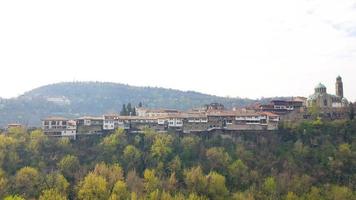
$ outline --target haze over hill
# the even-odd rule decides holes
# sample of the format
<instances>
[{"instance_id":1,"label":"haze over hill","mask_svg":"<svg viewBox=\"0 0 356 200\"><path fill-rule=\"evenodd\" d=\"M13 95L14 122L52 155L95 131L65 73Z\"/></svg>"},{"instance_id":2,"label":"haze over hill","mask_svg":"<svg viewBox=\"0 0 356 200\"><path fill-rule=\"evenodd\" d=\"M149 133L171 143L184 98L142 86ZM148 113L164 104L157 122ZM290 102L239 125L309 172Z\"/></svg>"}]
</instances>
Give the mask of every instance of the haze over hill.
<instances>
[{"instance_id":1,"label":"haze over hill","mask_svg":"<svg viewBox=\"0 0 356 200\"><path fill-rule=\"evenodd\" d=\"M101 115L105 113L119 113L123 104L131 103L136 106L141 101L145 107L154 108L171 108L185 110L213 102L218 102L223 104L228 108L245 106L260 101L266 102L270 99L257 100L238 98L231 98L215 96L192 91L183 91L163 88L143 87L136 87L117 83L99 82L64 82L43 86L29 91L18 97L9 99L0 99L0 126L6 126L7 124L16 122L31 126L39 126L41 118L54 115L59 116L72 117L76 117L84 115Z\"/></svg>"}]
</instances>

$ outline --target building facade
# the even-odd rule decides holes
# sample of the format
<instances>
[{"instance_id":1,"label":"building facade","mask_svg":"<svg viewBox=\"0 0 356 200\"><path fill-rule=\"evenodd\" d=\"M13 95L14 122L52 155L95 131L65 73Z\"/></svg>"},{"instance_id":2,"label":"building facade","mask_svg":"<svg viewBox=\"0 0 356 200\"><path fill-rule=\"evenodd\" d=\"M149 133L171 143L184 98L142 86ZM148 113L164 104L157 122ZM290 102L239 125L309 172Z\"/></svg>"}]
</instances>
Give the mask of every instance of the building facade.
<instances>
[{"instance_id":1,"label":"building facade","mask_svg":"<svg viewBox=\"0 0 356 200\"><path fill-rule=\"evenodd\" d=\"M268 104L261 105L257 108L261 111L264 112L270 112L275 114L282 115L287 114L296 110L299 110L304 107L305 103L305 101L299 97L298 99L288 100L273 100Z\"/></svg>"},{"instance_id":2,"label":"building facade","mask_svg":"<svg viewBox=\"0 0 356 200\"><path fill-rule=\"evenodd\" d=\"M77 128L76 121L74 120L69 120L65 118L59 117L48 117L50 118L43 119L42 122L42 127L45 135L46 134L47 136L60 137L68 137L75 138L77 133Z\"/></svg>"},{"instance_id":3,"label":"building facade","mask_svg":"<svg viewBox=\"0 0 356 200\"><path fill-rule=\"evenodd\" d=\"M48 118L43 120L42 125L45 134L49 136L75 137L78 135L88 135L109 133L112 132L118 128L122 128L131 132L138 131L143 131L146 127L160 132L173 131L187 133L205 132L215 130L237 131L248 130L275 130L278 128L279 116L275 114L267 112L261 112L242 110L233 111L231 110L219 110L214 109L206 112L188 112L170 113L165 115L155 116L131 116L105 115L102 117L83 117L73 120L57 117Z\"/></svg>"},{"instance_id":4,"label":"building facade","mask_svg":"<svg viewBox=\"0 0 356 200\"><path fill-rule=\"evenodd\" d=\"M77 130L78 134L83 134L81 135L88 134L101 134L103 131L104 120L103 117L99 117L85 116L86 117L82 117L76 120L77 124Z\"/></svg>"},{"instance_id":5,"label":"building facade","mask_svg":"<svg viewBox=\"0 0 356 200\"><path fill-rule=\"evenodd\" d=\"M336 95L329 94L328 95L326 86L322 84L321 83L316 86L314 90L314 94L309 97L307 103L307 107L311 107L315 106L323 109L338 108L343 108L348 106L348 102L346 98L344 98L343 87L342 79L339 75L336 80Z\"/></svg>"}]
</instances>

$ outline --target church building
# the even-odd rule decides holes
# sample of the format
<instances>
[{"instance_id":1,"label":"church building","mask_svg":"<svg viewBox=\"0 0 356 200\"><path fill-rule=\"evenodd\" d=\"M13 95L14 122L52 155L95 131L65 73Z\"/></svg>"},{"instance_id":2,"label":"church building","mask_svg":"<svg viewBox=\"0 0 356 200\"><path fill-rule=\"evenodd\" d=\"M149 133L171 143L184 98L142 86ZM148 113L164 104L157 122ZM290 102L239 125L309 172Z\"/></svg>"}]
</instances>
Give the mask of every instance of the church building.
<instances>
[{"instance_id":1,"label":"church building","mask_svg":"<svg viewBox=\"0 0 356 200\"><path fill-rule=\"evenodd\" d=\"M348 102L346 98L344 98L342 77L338 76L336 80L336 95L332 95L327 93L327 88L322 84L321 83L316 86L314 94L309 97L307 103L308 107L316 106L322 108L341 108L346 107L348 106Z\"/></svg>"}]
</instances>

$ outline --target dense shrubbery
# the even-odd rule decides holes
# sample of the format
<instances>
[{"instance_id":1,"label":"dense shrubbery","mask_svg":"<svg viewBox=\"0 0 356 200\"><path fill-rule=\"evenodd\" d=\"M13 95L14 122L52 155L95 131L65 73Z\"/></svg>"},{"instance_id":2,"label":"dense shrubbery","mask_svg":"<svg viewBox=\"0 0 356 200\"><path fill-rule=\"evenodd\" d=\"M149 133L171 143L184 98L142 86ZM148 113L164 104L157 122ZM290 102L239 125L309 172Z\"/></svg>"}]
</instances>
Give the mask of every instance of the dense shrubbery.
<instances>
[{"instance_id":1,"label":"dense shrubbery","mask_svg":"<svg viewBox=\"0 0 356 200\"><path fill-rule=\"evenodd\" d=\"M340 121L330 122L315 121L291 125L282 125L279 131L272 134L242 134L232 137L209 134L201 136L156 133L150 129L141 134L128 134L119 129L113 134L105 136L87 136L75 140L46 138L40 130L29 133L19 129L11 129L7 135L0 135L0 198L10 199L36 199L45 200L80 199L84 200L97 199L160 199L164 200L175 199L188 199L192 200L207 199L301 199L306 200L323 199L328 200L355 199L356 163L356 121Z\"/></svg>"}]
</instances>

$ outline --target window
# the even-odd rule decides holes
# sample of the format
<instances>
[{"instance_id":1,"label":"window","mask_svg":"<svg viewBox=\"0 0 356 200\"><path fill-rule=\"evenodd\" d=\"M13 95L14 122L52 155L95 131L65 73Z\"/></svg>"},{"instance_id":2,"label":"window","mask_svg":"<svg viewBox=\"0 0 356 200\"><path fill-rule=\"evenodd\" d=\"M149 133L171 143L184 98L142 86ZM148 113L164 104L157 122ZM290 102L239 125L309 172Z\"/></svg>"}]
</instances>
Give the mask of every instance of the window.
<instances>
[{"instance_id":1,"label":"window","mask_svg":"<svg viewBox=\"0 0 356 200\"><path fill-rule=\"evenodd\" d=\"M324 99L324 106L327 106L328 104L326 99Z\"/></svg>"}]
</instances>

